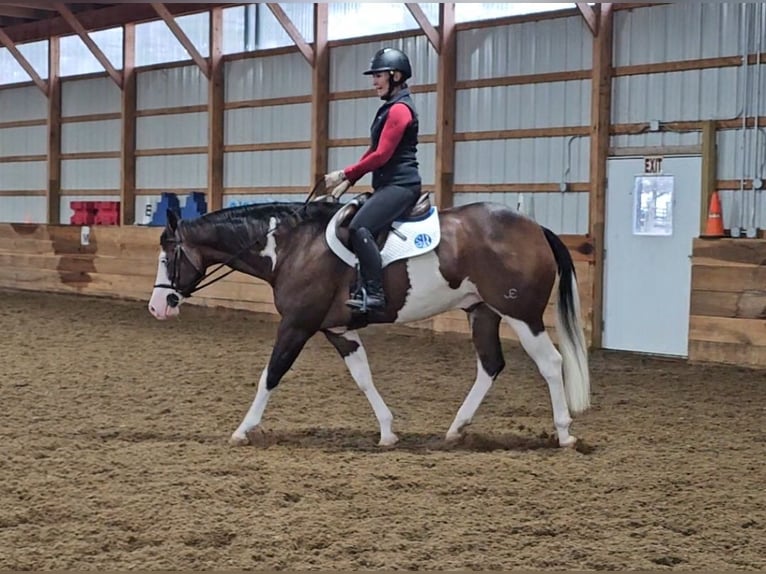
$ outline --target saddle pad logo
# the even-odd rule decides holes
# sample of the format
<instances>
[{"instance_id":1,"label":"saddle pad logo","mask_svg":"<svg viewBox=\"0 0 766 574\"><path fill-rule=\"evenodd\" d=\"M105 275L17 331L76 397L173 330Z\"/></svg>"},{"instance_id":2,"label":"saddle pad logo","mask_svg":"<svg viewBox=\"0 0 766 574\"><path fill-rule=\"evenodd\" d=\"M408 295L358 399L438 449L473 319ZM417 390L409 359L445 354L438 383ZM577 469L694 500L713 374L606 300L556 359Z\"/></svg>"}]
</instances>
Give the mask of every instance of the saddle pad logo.
<instances>
[{"instance_id":1,"label":"saddle pad logo","mask_svg":"<svg viewBox=\"0 0 766 574\"><path fill-rule=\"evenodd\" d=\"M431 244L432 240L430 235L423 233L416 235L414 242L415 246L420 249L428 247Z\"/></svg>"}]
</instances>

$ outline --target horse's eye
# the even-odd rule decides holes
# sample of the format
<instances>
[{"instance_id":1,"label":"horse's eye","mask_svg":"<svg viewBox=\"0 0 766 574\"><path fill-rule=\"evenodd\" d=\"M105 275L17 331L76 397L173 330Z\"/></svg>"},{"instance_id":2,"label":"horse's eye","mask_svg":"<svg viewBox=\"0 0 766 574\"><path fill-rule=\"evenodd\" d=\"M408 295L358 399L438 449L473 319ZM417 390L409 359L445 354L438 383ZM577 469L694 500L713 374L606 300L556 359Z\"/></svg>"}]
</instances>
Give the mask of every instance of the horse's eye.
<instances>
[{"instance_id":1,"label":"horse's eye","mask_svg":"<svg viewBox=\"0 0 766 574\"><path fill-rule=\"evenodd\" d=\"M162 257L161 259L160 257L160 262L163 264L167 264L167 260L168 261L166 257Z\"/></svg>"}]
</instances>

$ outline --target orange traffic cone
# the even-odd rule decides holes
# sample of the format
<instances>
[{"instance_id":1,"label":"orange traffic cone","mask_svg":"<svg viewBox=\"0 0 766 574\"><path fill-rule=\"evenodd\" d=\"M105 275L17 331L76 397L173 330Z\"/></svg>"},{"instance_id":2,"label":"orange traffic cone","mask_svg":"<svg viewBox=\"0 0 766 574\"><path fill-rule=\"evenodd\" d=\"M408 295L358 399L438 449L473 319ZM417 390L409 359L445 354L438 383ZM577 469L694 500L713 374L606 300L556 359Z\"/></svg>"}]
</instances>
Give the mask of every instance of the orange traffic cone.
<instances>
[{"instance_id":1,"label":"orange traffic cone","mask_svg":"<svg viewBox=\"0 0 766 574\"><path fill-rule=\"evenodd\" d=\"M714 191L711 197L708 214L705 235L707 237L724 237L724 229L723 225L721 207L718 192Z\"/></svg>"}]
</instances>

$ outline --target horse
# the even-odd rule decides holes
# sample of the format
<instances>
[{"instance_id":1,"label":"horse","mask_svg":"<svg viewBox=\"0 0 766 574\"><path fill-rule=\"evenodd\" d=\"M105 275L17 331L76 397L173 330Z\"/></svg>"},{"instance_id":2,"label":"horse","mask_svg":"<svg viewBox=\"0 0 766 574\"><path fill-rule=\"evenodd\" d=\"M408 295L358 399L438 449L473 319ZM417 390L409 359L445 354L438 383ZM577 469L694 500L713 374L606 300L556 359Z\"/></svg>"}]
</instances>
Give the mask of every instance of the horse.
<instances>
[{"instance_id":1,"label":"horse","mask_svg":"<svg viewBox=\"0 0 766 574\"><path fill-rule=\"evenodd\" d=\"M378 422L380 447L396 445L392 413L375 386L359 331L371 324L410 324L459 307L467 314L477 363L475 380L446 433L448 444L459 440L505 365L499 334L501 320L509 324L547 384L559 447L574 447L578 439L569 433L572 417L590 408L590 386L587 348L581 323L577 279L571 253L557 234L504 204L479 202L439 210L431 204L427 193L409 210L376 238L382 249L386 303L384 310L351 309L345 302L359 283L357 262L349 247L347 224L370 193L359 194L345 204L329 196L298 202L273 202L223 208L185 221L170 209L160 237L157 276L148 305L150 313L160 321L178 317L181 303L223 275L203 284L204 280L223 267L259 278L271 286L279 322L270 357L262 371L252 403L228 442L233 445L250 445L249 432L258 431L269 399L310 338L321 333L340 354L359 389L364 393ZM557 279L556 329L560 353L546 331L543 316Z\"/></svg>"}]
</instances>

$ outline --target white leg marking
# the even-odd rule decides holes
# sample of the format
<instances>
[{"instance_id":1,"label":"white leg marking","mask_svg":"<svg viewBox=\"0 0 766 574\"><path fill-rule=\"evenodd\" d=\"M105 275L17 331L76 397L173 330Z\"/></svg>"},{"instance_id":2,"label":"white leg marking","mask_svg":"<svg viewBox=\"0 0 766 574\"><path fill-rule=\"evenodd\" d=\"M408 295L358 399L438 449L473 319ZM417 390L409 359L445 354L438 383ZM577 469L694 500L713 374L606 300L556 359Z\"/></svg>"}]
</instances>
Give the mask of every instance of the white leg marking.
<instances>
[{"instance_id":1,"label":"white leg marking","mask_svg":"<svg viewBox=\"0 0 766 574\"><path fill-rule=\"evenodd\" d=\"M569 428L572 421L567 404L563 382L562 367L562 357L555 347L546 331L534 336L527 323L505 316L504 318L517 334L522 346L535 363L548 386L553 412L553 417L556 428L560 447L573 446L577 439L569 434Z\"/></svg>"},{"instance_id":2,"label":"white leg marking","mask_svg":"<svg viewBox=\"0 0 766 574\"><path fill-rule=\"evenodd\" d=\"M398 438L392 431L393 415L374 385L365 349L359 336L356 331L350 331L340 335L345 339L355 343L359 346L354 352L343 359L359 389L363 391L377 418L380 429L380 446L391 446L397 442Z\"/></svg>"},{"instance_id":3,"label":"white leg marking","mask_svg":"<svg viewBox=\"0 0 766 574\"><path fill-rule=\"evenodd\" d=\"M475 414L493 383L493 380L484 368L479 357L477 355L477 374L475 382L458 411L446 435L446 441L453 441L459 439L463 428L471 423Z\"/></svg>"},{"instance_id":4,"label":"white leg marking","mask_svg":"<svg viewBox=\"0 0 766 574\"><path fill-rule=\"evenodd\" d=\"M266 387L266 383L268 368L267 366L262 372L258 385L255 397L247 413L237 429L235 430L230 439L230 443L237 446L245 445L250 443L246 433L259 425L269 399L271 393Z\"/></svg>"}]
</instances>

